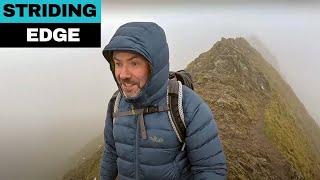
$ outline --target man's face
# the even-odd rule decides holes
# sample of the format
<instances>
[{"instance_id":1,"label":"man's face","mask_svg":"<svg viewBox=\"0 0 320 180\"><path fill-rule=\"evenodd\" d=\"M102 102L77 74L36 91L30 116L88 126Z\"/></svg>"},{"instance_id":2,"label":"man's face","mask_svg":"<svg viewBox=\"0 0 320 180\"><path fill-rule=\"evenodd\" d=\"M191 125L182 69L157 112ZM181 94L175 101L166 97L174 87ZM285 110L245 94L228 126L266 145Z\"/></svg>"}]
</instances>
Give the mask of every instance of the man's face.
<instances>
[{"instance_id":1,"label":"man's face","mask_svg":"<svg viewBox=\"0 0 320 180\"><path fill-rule=\"evenodd\" d=\"M147 60L141 55L137 53L130 52L124 51L115 51L113 57L115 65L115 75L118 82L121 87L122 90L127 97L135 97L141 92L148 80L150 75L150 66Z\"/></svg>"}]
</instances>

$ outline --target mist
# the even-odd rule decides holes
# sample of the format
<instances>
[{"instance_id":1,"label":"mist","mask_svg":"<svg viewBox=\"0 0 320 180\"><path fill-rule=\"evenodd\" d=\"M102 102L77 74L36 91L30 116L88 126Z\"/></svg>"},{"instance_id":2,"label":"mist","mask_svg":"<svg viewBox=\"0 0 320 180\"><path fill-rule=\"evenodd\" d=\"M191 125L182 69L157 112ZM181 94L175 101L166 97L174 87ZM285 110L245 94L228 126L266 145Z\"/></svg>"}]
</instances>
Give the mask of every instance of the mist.
<instances>
[{"instance_id":1,"label":"mist","mask_svg":"<svg viewBox=\"0 0 320 180\"><path fill-rule=\"evenodd\" d=\"M135 4L128 9L121 4L104 4L102 11L102 48L76 48L0 49L0 123L0 178L4 180L11 179L55 179L60 177L64 162L78 151L89 141L103 132L105 116L108 102L112 94L117 88L109 70L109 66L102 56L102 50L118 27L124 23L131 21L153 21L162 26L166 33L170 51L170 68L174 70L183 69L203 52L207 51L218 41L223 37L228 38L242 37L246 38L255 37L261 40L278 61L279 69L312 116L320 123L320 79L320 64L318 52L320 48L320 13L318 4L243 4L231 5L227 4L209 5L194 4L183 6L165 4L161 6Z\"/></svg>"},{"instance_id":2,"label":"mist","mask_svg":"<svg viewBox=\"0 0 320 180\"><path fill-rule=\"evenodd\" d=\"M51 179L54 174L61 171L61 163L76 152L90 140L102 132L109 94L115 90L111 76L107 70L107 65L104 59L101 58L99 50L93 49L86 50L72 49L22 49L16 50L11 49L6 51L2 50L1 54L0 79L1 83L0 98L2 103L0 105L0 118L1 122L0 133L1 150L0 157L1 161L0 166L1 179Z\"/></svg>"}]
</instances>

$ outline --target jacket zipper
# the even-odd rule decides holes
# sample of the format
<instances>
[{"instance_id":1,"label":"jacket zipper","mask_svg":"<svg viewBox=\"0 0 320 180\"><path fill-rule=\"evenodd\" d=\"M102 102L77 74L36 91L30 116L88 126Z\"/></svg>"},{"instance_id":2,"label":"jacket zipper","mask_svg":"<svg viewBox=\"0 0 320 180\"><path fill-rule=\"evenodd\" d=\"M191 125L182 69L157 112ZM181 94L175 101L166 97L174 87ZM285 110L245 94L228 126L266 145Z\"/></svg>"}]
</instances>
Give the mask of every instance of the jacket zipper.
<instances>
[{"instance_id":1,"label":"jacket zipper","mask_svg":"<svg viewBox=\"0 0 320 180\"><path fill-rule=\"evenodd\" d=\"M139 172L138 169L139 171L138 167L139 168L138 164L139 164L138 149L139 151L138 147L140 146L138 146L139 138L139 128L140 130L139 123L139 116L137 120L136 136L136 148L135 146L136 150L135 149L136 157L136 178L134 179L138 180L139 178L139 174L138 174Z\"/></svg>"}]
</instances>

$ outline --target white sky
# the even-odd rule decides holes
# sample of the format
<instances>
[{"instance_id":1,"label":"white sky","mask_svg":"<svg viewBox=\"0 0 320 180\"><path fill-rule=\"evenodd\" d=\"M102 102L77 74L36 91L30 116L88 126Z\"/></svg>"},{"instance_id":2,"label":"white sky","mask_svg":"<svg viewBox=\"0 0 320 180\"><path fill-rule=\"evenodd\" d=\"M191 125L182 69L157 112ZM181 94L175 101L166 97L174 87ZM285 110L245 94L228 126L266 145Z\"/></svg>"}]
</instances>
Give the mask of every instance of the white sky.
<instances>
[{"instance_id":1,"label":"white sky","mask_svg":"<svg viewBox=\"0 0 320 180\"><path fill-rule=\"evenodd\" d=\"M118 27L122 24L129 21L155 21L166 31L170 52L171 69L175 70L184 68L201 53L208 50L223 37L240 37L256 36L266 45L279 61L280 68L297 94L312 114L320 119L320 79L320 60L318 55L320 48L320 6L314 3L296 4L253 4L247 3L231 6L224 4L199 5L191 4L185 6L177 4L140 6L139 4L128 6L121 4L110 4L104 3L102 22L102 48L61 49L0 49L0 124L0 176L2 180L20 168L24 170L13 179L18 179L21 174L32 174L41 177L58 169L59 164L95 136L102 132L107 104L109 99L116 88L107 63L100 52Z\"/></svg>"}]
</instances>

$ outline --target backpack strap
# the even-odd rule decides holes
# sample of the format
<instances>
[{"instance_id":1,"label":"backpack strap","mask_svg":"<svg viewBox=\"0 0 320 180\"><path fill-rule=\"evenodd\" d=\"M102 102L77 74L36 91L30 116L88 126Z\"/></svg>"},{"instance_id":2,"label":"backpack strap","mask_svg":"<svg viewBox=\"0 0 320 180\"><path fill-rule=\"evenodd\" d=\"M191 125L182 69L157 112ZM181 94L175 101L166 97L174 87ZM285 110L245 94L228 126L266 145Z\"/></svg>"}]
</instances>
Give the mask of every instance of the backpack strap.
<instances>
[{"instance_id":1,"label":"backpack strap","mask_svg":"<svg viewBox=\"0 0 320 180\"><path fill-rule=\"evenodd\" d=\"M133 109L130 111L125 111L117 112L113 113L114 118L115 117L128 116L132 116L142 114L149 114L157 112L162 112L169 111L169 107L167 106L149 106L151 107L147 107L142 109Z\"/></svg>"},{"instance_id":2,"label":"backpack strap","mask_svg":"<svg viewBox=\"0 0 320 180\"><path fill-rule=\"evenodd\" d=\"M148 139L147 138L147 134L145 125L144 114L148 114L158 112L162 112L169 111L169 107L167 106L151 106L146 108L140 109L133 109L133 106L131 110L132 111L116 112L114 113L113 117L130 116L134 116L138 115L139 116L140 130L141 135L144 140Z\"/></svg>"},{"instance_id":3,"label":"backpack strap","mask_svg":"<svg viewBox=\"0 0 320 180\"><path fill-rule=\"evenodd\" d=\"M186 130L186 126L184 121L184 117L182 103L182 86L181 82L174 80L169 80L168 93L167 101L169 106L170 111L169 112L169 117L173 128L178 138L181 143L184 143L183 147L183 149L185 144Z\"/></svg>"},{"instance_id":4,"label":"backpack strap","mask_svg":"<svg viewBox=\"0 0 320 180\"><path fill-rule=\"evenodd\" d=\"M113 115L118 109L119 104L121 96L121 94L118 89L113 95L110 100L109 103L109 104L111 115L112 120L114 120L114 116Z\"/></svg>"}]
</instances>

